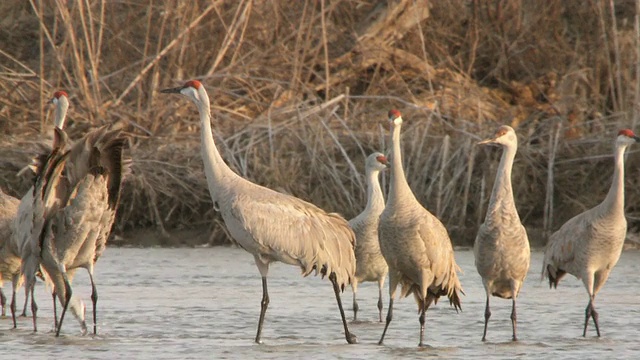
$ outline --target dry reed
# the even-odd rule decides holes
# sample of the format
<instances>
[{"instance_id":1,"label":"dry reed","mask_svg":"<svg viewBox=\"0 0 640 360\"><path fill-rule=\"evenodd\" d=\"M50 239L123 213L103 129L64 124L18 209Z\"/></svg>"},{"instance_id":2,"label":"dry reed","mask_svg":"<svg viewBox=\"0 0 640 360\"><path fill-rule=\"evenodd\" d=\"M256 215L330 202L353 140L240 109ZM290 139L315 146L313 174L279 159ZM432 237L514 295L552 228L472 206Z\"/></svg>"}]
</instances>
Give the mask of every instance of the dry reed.
<instances>
[{"instance_id":1,"label":"dry reed","mask_svg":"<svg viewBox=\"0 0 640 360\"><path fill-rule=\"evenodd\" d=\"M133 174L127 179L116 232L150 227L165 235L180 229L203 227L211 230L210 242L223 243L229 241L211 205L199 153L199 131L194 108L179 98L162 96L156 91L191 78L201 78L211 92L216 141L230 167L253 181L302 198L352 218L364 205L363 160L370 151L387 150L385 114L393 106L405 113L404 143L406 175L419 200L443 219L457 245L470 245L483 215L495 174L499 152L475 147L475 142L503 123L513 125L522 139L514 170L515 201L535 243L543 241L537 230L552 230L568 218L602 200L610 181L612 140L618 128L637 124L638 76L637 6L626 1L544 2L458 0L426 3L402 0L388 2L337 0L274 1L232 0L168 1L10 1L1 2L0 12L5 14L0 35L0 115L1 189L18 196L28 189L30 179L14 176L49 138L52 113L46 102L55 89L65 89L72 95L68 131L73 138L102 123L121 122L132 137ZM631 227L639 227L640 210L634 205L640 198L635 165L631 165L627 183L627 207ZM637 154L629 155L630 164L637 164Z\"/></svg>"}]
</instances>

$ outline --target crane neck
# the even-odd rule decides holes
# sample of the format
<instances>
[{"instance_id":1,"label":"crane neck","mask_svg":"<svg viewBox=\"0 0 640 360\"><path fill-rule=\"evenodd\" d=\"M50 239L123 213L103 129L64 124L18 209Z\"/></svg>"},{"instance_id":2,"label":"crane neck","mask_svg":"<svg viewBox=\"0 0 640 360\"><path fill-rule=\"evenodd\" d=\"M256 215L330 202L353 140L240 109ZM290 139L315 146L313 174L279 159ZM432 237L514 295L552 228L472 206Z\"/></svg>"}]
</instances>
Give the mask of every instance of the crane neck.
<instances>
[{"instance_id":1,"label":"crane neck","mask_svg":"<svg viewBox=\"0 0 640 360\"><path fill-rule=\"evenodd\" d=\"M392 203L402 198L409 197L416 199L407 182L403 168L400 142L401 124L394 124L392 127L392 134L391 141L392 145L391 162L391 170L388 202Z\"/></svg>"},{"instance_id":2,"label":"crane neck","mask_svg":"<svg viewBox=\"0 0 640 360\"><path fill-rule=\"evenodd\" d=\"M624 216L624 155L627 145L625 144L621 144L616 147L614 155L614 170L612 183L608 193L601 205L606 213L613 213Z\"/></svg>"},{"instance_id":3,"label":"crane neck","mask_svg":"<svg viewBox=\"0 0 640 360\"><path fill-rule=\"evenodd\" d=\"M367 195L367 203L365 209L366 212L376 212L380 213L384 209L385 203L383 194L379 180L379 170L369 170L366 175Z\"/></svg>"},{"instance_id":4,"label":"crane neck","mask_svg":"<svg viewBox=\"0 0 640 360\"><path fill-rule=\"evenodd\" d=\"M489 221L497 216L505 220L505 216L514 217L519 221L519 217L515 205L513 194L512 183L511 179L513 163L517 150L517 145L507 145L503 147L503 151L497 172L495 181L493 187L486 217L486 222L491 222Z\"/></svg>"},{"instance_id":5,"label":"crane neck","mask_svg":"<svg viewBox=\"0 0 640 360\"><path fill-rule=\"evenodd\" d=\"M215 144L212 133L210 107L208 97L204 97L202 102L196 103L199 112L201 125L201 152L204 164L204 168L210 193L215 203L217 197L214 190L221 186L231 179L238 176L230 169L221 156Z\"/></svg>"}]
</instances>

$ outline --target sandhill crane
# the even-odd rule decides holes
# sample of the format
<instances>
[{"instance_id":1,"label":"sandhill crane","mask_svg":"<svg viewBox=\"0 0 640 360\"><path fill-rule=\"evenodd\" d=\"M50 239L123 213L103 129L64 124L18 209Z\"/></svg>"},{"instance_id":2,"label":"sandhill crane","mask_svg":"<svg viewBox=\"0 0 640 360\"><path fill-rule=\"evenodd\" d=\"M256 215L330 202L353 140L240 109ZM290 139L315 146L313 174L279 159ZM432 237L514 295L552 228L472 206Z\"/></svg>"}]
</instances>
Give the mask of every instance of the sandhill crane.
<instances>
[{"instance_id":1,"label":"sandhill crane","mask_svg":"<svg viewBox=\"0 0 640 360\"><path fill-rule=\"evenodd\" d=\"M357 320L358 305L356 298L358 282L377 281L379 292L378 308L379 312L379 321L382 322L382 311L383 307L382 296L382 290L388 271L388 267L380 251L378 236L378 223L379 217L385 206L383 193L378 177L379 173L387 168L388 164L387 159L382 153L376 152L367 157L365 165L365 172L367 188L367 203L365 208L358 216L348 221L356 236L356 246L355 250L356 262L356 273L352 282L354 321Z\"/></svg>"},{"instance_id":2,"label":"sandhill crane","mask_svg":"<svg viewBox=\"0 0 640 360\"><path fill-rule=\"evenodd\" d=\"M73 299L71 284L75 270L82 267L88 271L92 289L91 297L93 306L93 334L97 333L96 306L98 297L93 274L94 265L104 250L113 225L121 191L122 178L125 170L123 166L123 149L127 140L119 130L109 130L106 126L90 132L74 144L70 144L63 130L55 129L57 146L38 170L35 183L34 198L34 224L32 242L32 248L36 248L42 267L53 283L55 293L63 306L55 336L59 336L65 314Z\"/></svg>"},{"instance_id":3,"label":"sandhill crane","mask_svg":"<svg viewBox=\"0 0 640 360\"><path fill-rule=\"evenodd\" d=\"M6 303L7 299L2 290L3 283L3 279L7 278L11 279L13 285L12 300L10 306L14 328L16 327L15 306L15 302L16 286L20 286L20 259L19 255L15 255L19 251L13 248L14 243L10 240L13 232L13 222L17 213L20 201L18 199L6 194L0 190L0 304L2 308L2 317L6 316Z\"/></svg>"},{"instance_id":4,"label":"sandhill crane","mask_svg":"<svg viewBox=\"0 0 640 360\"><path fill-rule=\"evenodd\" d=\"M585 319L583 337L585 337L589 318L592 316L598 337L600 333L598 322L598 314L595 309L595 296L606 281L612 269L616 264L621 254L627 229L627 223L624 213L624 152L628 145L640 142L640 138L629 129L619 130L615 143L614 159L615 163L612 184L604 200L598 205L570 219L550 236L545 251L542 269L542 277L549 278L549 286L556 288L561 278L567 273L571 274L582 281L589 295L589 302L585 310Z\"/></svg>"},{"instance_id":5,"label":"sandhill crane","mask_svg":"<svg viewBox=\"0 0 640 360\"><path fill-rule=\"evenodd\" d=\"M489 303L491 295L506 299L512 299L512 310L511 317L513 334L512 339L516 342L516 300L527 273L530 263L530 247L526 231L520 220L514 201L511 179L513 161L517 151L517 137L514 130L510 127L505 125L498 128L493 138L479 142L479 144L495 144L503 147L503 152L497 172L486 216L485 221L480 227L474 245L475 266L482 279L486 294L485 321L482 341L486 341L487 326L491 313Z\"/></svg>"},{"instance_id":6,"label":"sandhill crane","mask_svg":"<svg viewBox=\"0 0 640 360\"><path fill-rule=\"evenodd\" d=\"M201 148L206 178L215 209L219 211L230 234L243 249L254 255L255 262L261 275L263 292L260 314L255 342L261 343L261 333L265 315L269 302L267 287L267 276L270 263L277 261L301 267L303 277L314 271L328 276L331 281L341 316L347 342L351 344L357 342L356 336L349 332L340 296L345 286L353 281L356 265L354 253L355 236L345 219L335 213L328 213L314 205L289 195L283 194L253 183L243 178L234 172L226 165L217 149L212 135L209 97L203 85L198 80L191 80L180 87L162 90L163 93L176 93L184 95L196 105L199 112L201 127Z\"/></svg>"},{"instance_id":7,"label":"sandhill crane","mask_svg":"<svg viewBox=\"0 0 640 360\"><path fill-rule=\"evenodd\" d=\"M38 253L36 249L32 248L32 243L31 238L32 234L34 215L33 217L34 187L32 186L22 198L20 202L18 213L14 221L14 232L12 240L20 251L21 262L20 271L24 276L25 284L25 306L22 314L26 316L26 305L30 294L32 298L31 307L32 312L34 332L38 330L36 322L37 314L37 304L33 298L36 275L39 271ZM55 92L51 102L55 105L54 116L54 128L63 129L65 124L66 116L69 106L68 94L63 89ZM79 322L83 330L86 329L84 317L85 313L85 306L81 299L73 296L69 306L72 312ZM26 167L35 170L44 162L48 153L33 157L32 164ZM60 146L57 141L55 134L51 147L55 148ZM43 277L48 286L52 286L48 277L43 273ZM55 312L55 292L53 296Z\"/></svg>"},{"instance_id":8,"label":"sandhill crane","mask_svg":"<svg viewBox=\"0 0 640 360\"><path fill-rule=\"evenodd\" d=\"M22 252L24 245L31 234L33 187L19 200L5 195L5 203L8 206L2 211L7 217L2 230L6 237L0 238L0 259L2 276L11 279L13 291L12 296L11 308L14 328L17 326L15 316L15 298L16 292L22 284L23 278L21 272L22 256ZM54 116L54 124L56 128L63 128L66 115L69 105L67 92L62 91L56 91L51 102L55 105ZM23 315L25 315L25 309L29 292L27 287L25 290L25 308L23 308ZM32 164L37 164L38 157L35 157ZM0 288L0 299L4 297ZM36 165L31 165L26 167L27 169L31 167Z\"/></svg>"},{"instance_id":9,"label":"sandhill crane","mask_svg":"<svg viewBox=\"0 0 640 360\"><path fill-rule=\"evenodd\" d=\"M387 202L379 221L379 234L380 248L389 268L389 291L390 299L385 328L378 344L382 344L389 325L392 319L393 305L397 285L402 284L401 296L406 296L412 293L418 305L420 329L420 341L419 346L423 346L425 315L429 306L441 296L446 295L456 310L460 309L460 293L463 293L457 274L460 270L455 262L453 248L446 229L442 223L419 203L408 184L403 171L400 142L400 131L403 120L399 111L392 109L389 113L392 147L390 185Z\"/></svg>"}]
</instances>

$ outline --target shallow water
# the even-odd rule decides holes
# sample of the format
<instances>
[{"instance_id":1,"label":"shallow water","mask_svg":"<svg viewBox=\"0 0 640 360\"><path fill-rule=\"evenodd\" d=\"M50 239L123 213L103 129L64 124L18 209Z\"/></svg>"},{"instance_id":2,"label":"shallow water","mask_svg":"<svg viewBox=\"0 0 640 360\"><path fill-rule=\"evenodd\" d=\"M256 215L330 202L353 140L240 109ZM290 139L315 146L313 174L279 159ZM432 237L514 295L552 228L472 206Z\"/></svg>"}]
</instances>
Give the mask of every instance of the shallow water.
<instances>
[{"instance_id":1,"label":"shallow water","mask_svg":"<svg viewBox=\"0 0 640 360\"><path fill-rule=\"evenodd\" d=\"M54 338L51 298L41 284L37 288L40 333L32 333L30 318L19 318L18 330L12 330L10 317L0 319L0 351L3 359L18 358L41 359L60 358L105 359L252 358L359 359L444 357L449 358L553 358L576 359L605 358L637 358L640 354L640 304L637 290L640 286L640 251L626 251L596 300L603 338L596 337L591 323L586 339L582 337L582 326L588 297L581 282L568 275L556 291L539 281L542 252L533 252L530 272L518 300L518 343L511 342L510 300L491 298L492 312L486 343L481 342L485 297L481 282L473 264L473 252L466 250L456 250L456 260L465 273L460 277L466 294L463 298L463 312L456 314L445 299L428 311L425 339L429 347L417 348L419 324L414 299L406 298L395 302L393 319L383 346L376 345L384 326L377 321L377 287L373 282L359 285L359 322L350 324L350 330L358 336L359 345L346 345L338 311L329 281L314 277L302 278L296 268L282 264L273 264L269 276L270 303L265 322L262 345L253 344L260 308L261 282L252 257L241 249L217 247L192 249L149 249L109 248L97 264L96 273L99 294L98 311L98 336L80 336L78 324L72 316L66 317L60 338ZM88 304L87 318L91 317L89 279L81 269L74 281L76 294L81 295ZM347 317L352 319L350 287L343 296ZM385 288L385 314L389 299Z\"/></svg>"}]
</instances>

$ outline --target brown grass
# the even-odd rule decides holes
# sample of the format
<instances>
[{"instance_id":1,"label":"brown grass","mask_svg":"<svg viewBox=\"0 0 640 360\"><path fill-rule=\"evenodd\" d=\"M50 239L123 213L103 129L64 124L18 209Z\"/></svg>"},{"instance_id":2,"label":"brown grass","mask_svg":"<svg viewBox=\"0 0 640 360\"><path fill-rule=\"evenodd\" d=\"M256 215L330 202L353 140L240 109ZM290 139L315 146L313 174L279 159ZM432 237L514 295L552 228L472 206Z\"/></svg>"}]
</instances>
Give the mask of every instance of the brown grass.
<instances>
[{"instance_id":1,"label":"brown grass","mask_svg":"<svg viewBox=\"0 0 640 360\"><path fill-rule=\"evenodd\" d=\"M597 204L604 196L610 184L612 141L618 128L637 125L638 73L638 27L634 28L636 5L633 1L548 2L456 0L424 3L404 0L386 2L345 0L265 1L240 0L182 1L12 1L1 2L0 47L0 150L2 157L0 188L16 196L27 190L30 178L17 178L15 174L43 144L49 142L52 112L46 101L56 89L66 89L72 97L68 129L73 138L102 123L121 122L132 136L133 175L126 181L116 232L149 227L165 234L182 229L208 226L212 231L210 242L228 242L220 220L212 209L199 152L199 129L194 107L182 99L159 94L157 90L195 77L203 80L211 94L217 144L231 168L253 181L292 194L351 218L365 205L362 170L367 153L388 148L384 118L389 107L399 108L405 115L403 142L407 177L419 200L446 223L456 244L470 244L484 215L500 152L476 147L474 143L504 123L514 126L522 138L513 176L517 205L534 241L578 212ZM640 219L637 153L628 157L627 200L630 225L637 227Z\"/></svg>"}]
</instances>

